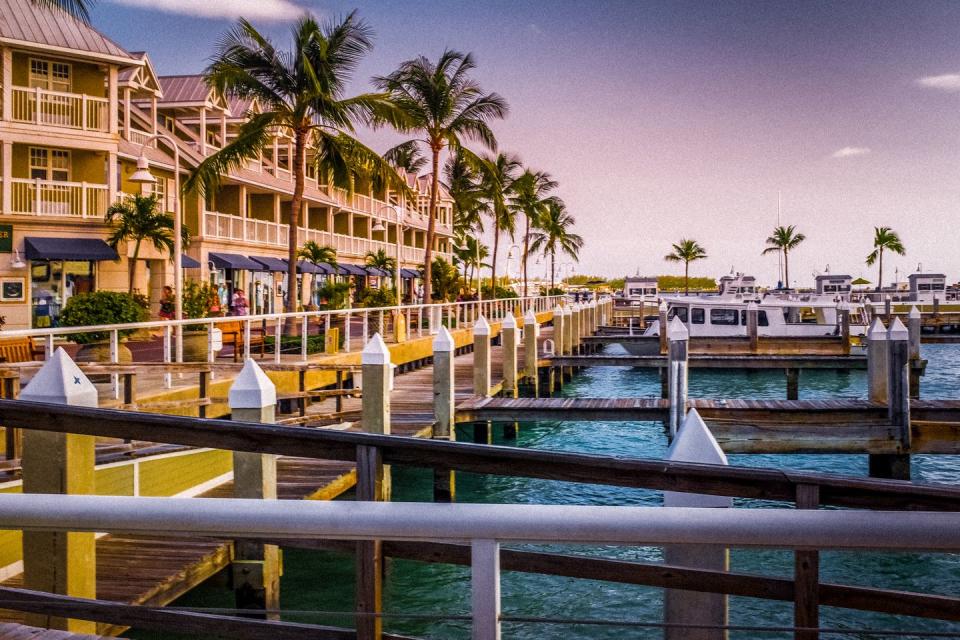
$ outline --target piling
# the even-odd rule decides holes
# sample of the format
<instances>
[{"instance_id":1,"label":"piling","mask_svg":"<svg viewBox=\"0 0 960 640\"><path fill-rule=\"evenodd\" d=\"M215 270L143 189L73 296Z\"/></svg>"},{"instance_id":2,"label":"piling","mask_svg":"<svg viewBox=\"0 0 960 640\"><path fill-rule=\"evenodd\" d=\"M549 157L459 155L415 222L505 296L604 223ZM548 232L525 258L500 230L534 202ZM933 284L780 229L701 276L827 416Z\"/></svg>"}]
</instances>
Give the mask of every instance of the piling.
<instances>
[{"instance_id":1,"label":"piling","mask_svg":"<svg viewBox=\"0 0 960 640\"><path fill-rule=\"evenodd\" d=\"M539 326L536 316L532 310L528 310L524 317L524 329L523 333L525 366L525 375L533 386L533 396L538 397L539 384L538 375L538 347L537 340L539 332ZM557 310L554 310L554 319L555 323L558 315ZM556 345L556 331L554 331Z\"/></svg>"},{"instance_id":2,"label":"piling","mask_svg":"<svg viewBox=\"0 0 960 640\"><path fill-rule=\"evenodd\" d=\"M555 347L555 352L559 355L569 355L569 350L566 341L566 329L565 324L566 316L563 307L557 305L554 310L553 315L553 332ZM525 324L529 324L529 320L525 319ZM532 312L528 312L528 315L532 315Z\"/></svg>"},{"instance_id":3,"label":"piling","mask_svg":"<svg viewBox=\"0 0 960 640\"><path fill-rule=\"evenodd\" d=\"M910 480L910 461L911 433L909 387L909 371L910 357L909 332L899 318L894 318L888 331L887 393L888 419L898 430L901 453L870 457L870 476L906 480Z\"/></svg>"},{"instance_id":4,"label":"piling","mask_svg":"<svg viewBox=\"0 0 960 640\"><path fill-rule=\"evenodd\" d=\"M489 396L491 387L491 350L490 325L482 314L477 320L473 327L474 339L473 366L473 390L475 396ZM486 422L474 424L474 441L478 443L491 443L490 425Z\"/></svg>"},{"instance_id":5,"label":"piling","mask_svg":"<svg viewBox=\"0 0 960 640\"><path fill-rule=\"evenodd\" d=\"M575 355L580 353L581 340L582 322L583 313L579 304L575 304L571 306L570 316L571 322L571 353Z\"/></svg>"},{"instance_id":6,"label":"piling","mask_svg":"<svg viewBox=\"0 0 960 640\"><path fill-rule=\"evenodd\" d=\"M569 355L572 353L573 341L572 327L573 329L572 312L570 306L564 306L562 311L563 315L563 338L564 350L562 355Z\"/></svg>"},{"instance_id":7,"label":"piling","mask_svg":"<svg viewBox=\"0 0 960 640\"><path fill-rule=\"evenodd\" d=\"M501 331L502 365L503 395L507 397L516 398L518 394L518 369L517 362L518 332L516 320L512 313L507 313L502 320ZM504 425L504 438L516 438L518 427L518 423L514 422Z\"/></svg>"},{"instance_id":8,"label":"piling","mask_svg":"<svg viewBox=\"0 0 960 640\"><path fill-rule=\"evenodd\" d=\"M841 302L838 309L841 341L842 345L842 351L843 355L850 355L851 351L850 318L850 313L849 306L845 303Z\"/></svg>"},{"instance_id":9,"label":"piling","mask_svg":"<svg viewBox=\"0 0 960 640\"><path fill-rule=\"evenodd\" d=\"M669 434L671 439L676 436L678 428L685 418L688 392L688 382L687 378L688 364L688 353L689 331L679 317L675 316L668 326L669 341L668 362Z\"/></svg>"},{"instance_id":10,"label":"piling","mask_svg":"<svg viewBox=\"0 0 960 640\"><path fill-rule=\"evenodd\" d=\"M940 314L940 302L939 297L935 294L933 297L933 312L934 318L939 318Z\"/></svg>"},{"instance_id":11,"label":"piling","mask_svg":"<svg viewBox=\"0 0 960 640\"><path fill-rule=\"evenodd\" d=\"M721 594L668 589L664 593L664 622L670 625L702 625L699 629L691 626L667 626L664 631L664 640L724 640L727 636L727 631L717 628L727 624L727 595ZM666 459L672 461L728 465L727 458L696 410L692 409L687 415L677 435L667 452ZM664 558L667 565L718 571L729 571L729 552L726 548L709 545L682 545L664 547ZM664 495L664 507L727 508L732 507L732 497L673 492L666 491Z\"/></svg>"},{"instance_id":12,"label":"piling","mask_svg":"<svg viewBox=\"0 0 960 640\"><path fill-rule=\"evenodd\" d=\"M666 302L662 301L661 302L658 308L659 316L659 345L661 354L666 354L668 349L667 341L667 320L668 308Z\"/></svg>"},{"instance_id":13,"label":"piling","mask_svg":"<svg viewBox=\"0 0 960 640\"><path fill-rule=\"evenodd\" d=\"M920 397L920 371L918 365L921 359L920 351L921 337L921 327L922 319L921 314L917 307L913 306L908 315L909 350L910 368L909 385L910 383L910 397L916 399Z\"/></svg>"},{"instance_id":14,"label":"piling","mask_svg":"<svg viewBox=\"0 0 960 640\"><path fill-rule=\"evenodd\" d=\"M799 400L799 380L800 370L797 368L788 368L785 370L786 380L786 400Z\"/></svg>"},{"instance_id":15,"label":"piling","mask_svg":"<svg viewBox=\"0 0 960 640\"><path fill-rule=\"evenodd\" d=\"M280 576L281 572L279 548L275 545L238 540L234 544L234 560L232 564L232 582L237 608L242 610L279 611ZM228 400L232 419L247 422L274 423L277 399L275 386L254 360L248 358L229 391ZM277 468L275 455L234 451L233 456L234 498L277 500ZM265 617L280 619L275 613Z\"/></svg>"},{"instance_id":16,"label":"piling","mask_svg":"<svg viewBox=\"0 0 960 640\"><path fill-rule=\"evenodd\" d=\"M867 333L868 384L868 398L874 402L887 402L887 331L879 317L875 317Z\"/></svg>"},{"instance_id":17,"label":"piling","mask_svg":"<svg viewBox=\"0 0 960 640\"><path fill-rule=\"evenodd\" d=\"M747 330L747 334L749 341L749 348L751 353L757 353L759 345L758 342L758 309L756 303L752 302L748 302L746 310Z\"/></svg>"},{"instance_id":18,"label":"piling","mask_svg":"<svg viewBox=\"0 0 960 640\"><path fill-rule=\"evenodd\" d=\"M892 311L892 297L888 295L884 297L884 320L888 327L891 321Z\"/></svg>"},{"instance_id":19,"label":"piling","mask_svg":"<svg viewBox=\"0 0 960 640\"><path fill-rule=\"evenodd\" d=\"M454 359L455 345L452 335L445 327L441 327L433 342L433 395L434 421L432 439L455 441L455 378ZM455 497L455 476L452 470L434 469L434 502L452 502Z\"/></svg>"},{"instance_id":20,"label":"piling","mask_svg":"<svg viewBox=\"0 0 960 640\"><path fill-rule=\"evenodd\" d=\"M82 598L96 598L96 553L94 533L24 531L22 539L24 573L23 584L26 589ZM58 433L29 429L23 433L22 488L23 493L67 494L78 495L95 493L95 445L93 436ZM98 395L95 387L60 346L21 392L21 400L96 408L98 404ZM26 620L27 625L80 633L96 633L96 622L70 619L50 615L27 613Z\"/></svg>"}]
</instances>

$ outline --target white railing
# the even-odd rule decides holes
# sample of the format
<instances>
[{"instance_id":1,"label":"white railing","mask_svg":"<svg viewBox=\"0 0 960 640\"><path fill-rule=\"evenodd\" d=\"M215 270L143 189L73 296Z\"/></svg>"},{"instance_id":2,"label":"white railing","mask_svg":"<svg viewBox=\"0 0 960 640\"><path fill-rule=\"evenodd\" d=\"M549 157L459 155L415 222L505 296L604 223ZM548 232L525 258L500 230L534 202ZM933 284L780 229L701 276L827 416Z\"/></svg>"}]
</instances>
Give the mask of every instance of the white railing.
<instances>
[{"instance_id":1,"label":"white railing","mask_svg":"<svg viewBox=\"0 0 960 640\"><path fill-rule=\"evenodd\" d=\"M338 254L363 257L369 252L375 252L380 249L391 250L390 245L381 241L374 240L339 234L333 234L333 245Z\"/></svg>"},{"instance_id":2,"label":"white railing","mask_svg":"<svg viewBox=\"0 0 960 640\"><path fill-rule=\"evenodd\" d=\"M401 253L403 262L413 262L420 264L425 260L425 249L414 247L403 246Z\"/></svg>"},{"instance_id":3,"label":"white railing","mask_svg":"<svg viewBox=\"0 0 960 640\"><path fill-rule=\"evenodd\" d=\"M204 215L204 226L203 231L204 237L234 240L279 246L287 246L289 225L231 215L213 211L206 211Z\"/></svg>"},{"instance_id":4,"label":"white railing","mask_svg":"<svg viewBox=\"0 0 960 640\"><path fill-rule=\"evenodd\" d=\"M131 142L135 144L142 145L146 144L147 140L153 135L151 133L132 128L124 131L124 137Z\"/></svg>"},{"instance_id":5,"label":"white railing","mask_svg":"<svg viewBox=\"0 0 960 640\"><path fill-rule=\"evenodd\" d=\"M66 182L12 178L11 183L11 212L17 214L74 217L103 217L108 206L109 196L108 186L83 182Z\"/></svg>"},{"instance_id":6,"label":"white railing","mask_svg":"<svg viewBox=\"0 0 960 640\"><path fill-rule=\"evenodd\" d=\"M109 130L109 101L105 98L95 97L82 94L52 91L38 88L12 87L12 116L14 121L104 132Z\"/></svg>"},{"instance_id":7,"label":"white railing","mask_svg":"<svg viewBox=\"0 0 960 640\"><path fill-rule=\"evenodd\" d=\"M266 540L286 539L389 540L416 542L467 542L470 546L472 639L493 640L501 637L501 594L500 543L681 547L691 545L733 548L826 549L850 551L906 551L950 553L960 551L960 513L821 510L502 504L497 505L343 501L300 501L217 498L205 499L23 494L1 494L0 499L0 528L9 530L106 532L115 534L196 536L223 539L253 537Z\"/></svg>"}]
</instances>

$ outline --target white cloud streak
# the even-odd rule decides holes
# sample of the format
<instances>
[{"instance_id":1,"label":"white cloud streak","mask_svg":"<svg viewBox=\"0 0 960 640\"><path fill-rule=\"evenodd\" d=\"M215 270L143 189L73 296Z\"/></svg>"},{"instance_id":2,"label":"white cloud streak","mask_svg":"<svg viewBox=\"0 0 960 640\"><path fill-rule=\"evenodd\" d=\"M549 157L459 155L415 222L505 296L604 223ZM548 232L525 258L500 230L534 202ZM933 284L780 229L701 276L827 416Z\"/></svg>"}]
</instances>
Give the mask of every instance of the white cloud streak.
<instances>
[{"instance_id":1,"label":"white cloud streak","mask_svg":"<svg viewBox=\"0 0 960 640\"><path fill-rule=\"evenodd\" d=\"M923 87L936 89L949 92L960 92L960 74L943 74L934 76L925 76L918 79L916 83Z\"/></svg>"},{"instance_id":2,"label":"white cloud streak","mask_svg":"<svg viewBox=\"0 0 960 640\"><path fill-rule=\"evenodd\" d=\"M848 146L837 150L830 156L833 158L846 158L867 155L872 151L868 148L864 147L854 147Z\"/></svg>"},{"instance_id":3,"label":"white cloud streak","mask_svg":"<svg viewBox=\"0 0 960 640\"><path fill-rule=\"evenodd\" d=\"M304 13L305 9L290 0L108 0L114 3L134 8L186 15L202 18L217 19L235 19L242 17L252 20L279 22L295 19Z\"/></svg>"}]
</instances>

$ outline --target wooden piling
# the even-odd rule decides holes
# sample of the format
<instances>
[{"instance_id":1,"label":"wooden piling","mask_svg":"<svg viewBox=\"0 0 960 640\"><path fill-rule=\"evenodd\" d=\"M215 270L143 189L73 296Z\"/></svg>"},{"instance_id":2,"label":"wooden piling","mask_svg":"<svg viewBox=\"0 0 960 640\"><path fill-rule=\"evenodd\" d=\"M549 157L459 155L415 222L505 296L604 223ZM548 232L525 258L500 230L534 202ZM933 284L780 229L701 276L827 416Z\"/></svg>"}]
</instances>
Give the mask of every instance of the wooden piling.
<instances>
[{"instance_id":1,"label":"wooden piling","mask_svg":"<svg viewBox=\"0 0 960 640\"><path fill-rule=\"evenodd\" d=\"M666 354L668 349L667 328L667 316L668 308L666 302L662 301L658 307L659 317L659 338L660 354Z\"/></svg>"},{"instance_id":2,"label":"wooden piling","mask_svg":"<svg viewBox=\"0 0 960 640\"><path fill-rule=\"evenodd\" d=\"M539 390L538 361L538 344L537 340L539 332L539 325L536 317L531 309L524 315L524 329L523 333L524 349L525 375L533 386L533 396L538 398ZM554 312L554 320L557 316L557 309ZM555 351L556 349L556 339L555 341Z\"/></svg>"},{"instance_id":3,"label":"wooden piling","mask_svg":"<svg viewBox=\"0 0 960 640\"><path fill-rule=\"evenodd\" d=\"M920 371L918 367L914 366L920 362L921 358L920 352L921 346L921 328L922 318L920 313L916 306L913 306L908 314L909 352L910 365L909 370L910 397L917 400L920 396Z\"/></svg>"},{"instance_id":4,"label":"wooden piling","mask_svg":"<svg viewBox=\"0 0 960 640\"><path fill-rule=\"evenodd\" d=\"M434 421L432 439L455 441L455 391L454 358L455 344L452 336L446 328L442 326L433 342L433 395ZM454 471L434 468L434 502L452 502L455 497L455 478Z\"/></svg>"},{"instance_id":5,"label":"wooden piling","mask_svg":"<svg viewBox=\"0 0 960 640\"><path fill-rule=\"evenodd\" d=\"M575 304L571 307L570 314L571 326L570 330L571 338L571 354L580 354L582 322L582 311L579 304Z\"/></svg>"},{"instance_id":6,"label":"wooden piling","mask_svg":"<svg viewBox=\"0 0 960 640\"><path fill-rule=\"evenodd\" d=\"M799 400L799 381L800 369L791 367L785 370L786 382L786 400Z\"/></svg>"},{"instance_id":7,"label":"wooden piling","mask_svg":"<svg viewBox=\"0 0 960 640\"><path fill-rule=\"evenodd\" d=\"M69 596L96 598L96 553L94 532L69 532L24 531L22 535L24 588ZM94 467L95 463L94 437L30 429L23 434L22 489L24 493L64 494L79 495L95 493ZM96 388L60 346L21 392L21 399L26 400L95 408L99 405ZM30 613L25 616L28 625L79 633L96 633L96 622L68 619L56 616Z\"/></svg>"},{"instance_id":8,"label":"wooden piling","mask_svg":"<svg viewBox=\"0 0 960 640\"><path fill-rule=\"evenodd\" d=\"M232 583L237 609L256 611L278 611L280 604L280 555L278 546L242 540L234 542L234 560L232 564ZM253 359L248 359L229 391L228 398L232 419L245 422L274 423L277 398L275 386ZM277 496L277 468L275 455L234 451L233 456L234 498L276 500ZM279 620L278 614L272 613L263 617Z\"/></svg>"},{"instance_id":9,"label":"wooden piling","mask_svg":"<svg viewBox=\"0 0 960 640\"><path fill-rule=\"evenodd\" d=\"M566 331L565 322L567 317L562 307L558 305L554 310L553 315L553 332L555 353L559 355L569 355L570 352L566 343ZM528 320L524 323L529 324Z\"/></svg>"},{"instance_id":10,"label":"wooden piling","mask_svg":"<svg viewBox=\"0 0 960 640\"><path fill-rule=\"evenodd\" d=\"M889 477L893 479L910 480L911 422L910 417L909 374L910 353L909 332L899 318L894 318L888 332L888 416L890 423L898 427L901 453L889 455L888 461Z\"/></svg>"},{"instance_id":11,"label":"wooden piling","mask_svg":"<svg viewBox=\"0 0 960 640\"><path fill-rule=\"evenodd\" d=\"M563 315L563 342L564 350L563 355L568 355L572 354L573 343L572 330L572 314L569 306L564 306L562 311Z\"/></svg>"},{"instance_id":12,"label":"wooden piling","mask_svg":"<svg viewBox=\"0 0 960 640\"><path fill-rule=\"evenodd\" d=\"M850 355L851 351L850 317L850 311L848 305L845 303L841 303L839 314L840 333L842 344L842 351L843 355Z\"/></svg>"},{"instance_id":13,"label":"wooden piling","mask_svg":"<svg viewBox=\"0 0 960 640\"><path fill-rule=\"evenodd\" d=\"M748 302L746 311L747 329L747 334L749 342L749 348L751 353L757 353L759 349L758 334L758 323L759 311L755 302Z\"/></svg>"},{"instance_id":14,"label":"wooden piling","mask_svg":"<svg viewBox=\"0 0 960 640\"><path fill-rule=\"evenodd\" d=\"M688 392L688 353L689 331L676 315L668 326L669 349L668 360L669 435L671 439L676 436L678 428L685 418Z\"/></svg>"},{"instance_id":15,"label":"wooden piling","mask_svg":"<svg viewBox=\"0 0 960 640\"><path fill-rule=\"evenodd\" d=\"M891 321L892 313L892 300L891 296L887 295L884 298L884 321L887 326L889 326Z\"/></svg>"},{"instance_id":16,"label":"wooden piling","mask_svg":"<svg viewBox=\"0 0 960 640\"><path fill-rule=\"evenodd\" d=\"M879 318L874 318L873 322L867 331L868 384L868 396L871 401L878 402L887 402L887 331Z\"/></svg>"},{"instance_id":17,"label":"wooden piling","mask_svg":"<svg viewBox=\"0 0 960 640\"><path fill-rule=\"evenodd\" d=\"M517 347L518 343L516 318L511 313L507 313L501 323L502 372L502 392L504 396L515 398L518 396L518 384ZM517 422L504 424L504 438L515 438L517 433Z\"/></svg>"}]
</instances>

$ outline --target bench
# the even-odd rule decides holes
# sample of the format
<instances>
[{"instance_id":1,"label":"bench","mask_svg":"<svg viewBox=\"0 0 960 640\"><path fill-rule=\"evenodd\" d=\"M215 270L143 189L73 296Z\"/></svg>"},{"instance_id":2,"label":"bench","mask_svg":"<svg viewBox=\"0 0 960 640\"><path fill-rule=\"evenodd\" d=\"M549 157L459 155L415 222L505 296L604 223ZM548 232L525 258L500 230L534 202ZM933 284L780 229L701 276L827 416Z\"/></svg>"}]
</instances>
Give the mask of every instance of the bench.
<instances>
[{"instance_id":1,"label":"bench","mask_svg":"<svg viewBox=\"0 0 960 640\"><path fill-rule=\"evenodd\" d=\"M234 321L218 323L215 326L222 331L222 342L224 346L230 345L234 347L234 362L239 362L244 348L244 321ZM261 358L265 356L265 342L264 340L265 330L262 323L258 323L250 322L250 347L259 346L259 350Z\"/></svg>"},{"instance_id":2,"label":"bench","mask_svg":"<svg viewBox=\"0 0 960 640\"><path fill-rule=\"evenodd\" d=\"M19 362L28 362L38 360L42 360L45 352L42 347L37 347L31 337L22 337L18 338L0 339L0 362L12 363Z\"/></svg>"}]
</instances>

